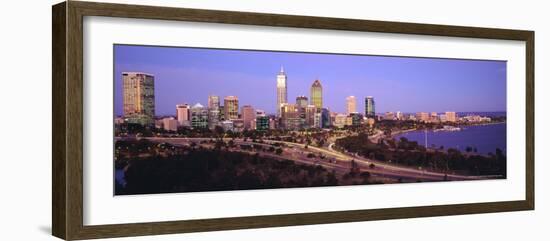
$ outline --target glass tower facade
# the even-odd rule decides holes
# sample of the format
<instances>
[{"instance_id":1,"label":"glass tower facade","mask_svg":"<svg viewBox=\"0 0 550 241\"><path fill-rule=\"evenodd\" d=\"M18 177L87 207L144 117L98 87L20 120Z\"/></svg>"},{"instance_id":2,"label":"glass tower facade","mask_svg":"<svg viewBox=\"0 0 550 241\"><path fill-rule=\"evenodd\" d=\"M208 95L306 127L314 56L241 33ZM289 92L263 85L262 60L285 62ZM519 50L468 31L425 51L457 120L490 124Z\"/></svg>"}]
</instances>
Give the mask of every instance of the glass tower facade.
<instances>
[{"instance_id":1,"label":"glass tower facade","mask_svg":"<svg viewBox=\"0 0 550 241\"><path fill-rule=\"evenodd\" d=\"M280 117L281 115L281 108L283 104L288 103L287 96L287 76L282 66L281 69L277 77L277 116Z\"/></svg>"},{"instance_id":2,"label":"glass tower facade","mask_svg":"<svg viewBox=\"0 0 550 241\"><path fill-rule=\"evenodd\" d=\"M313 105L319 110L321 110L323 106L322 93L322 87L320 82L317 78L317 80L315 80L311 87L310 93L311 103Z\"/></svg>"},{"instance_id":3,"label":"glass tower facade","mask_svg":"<svg viewBox=\"0 0 550 241\"><path fill-rule=\"evenodd\" d=\"M123 110L124 118L126 118L128 123L135 123L143 125L150 125L154 124L155 107L154 86L154 76L149 74L137 72L122 72L123 80Z\"/></svg>"},{"instance_id":4,"label":"glass tower facade","mask_svg":"<svg viewBox=\"0 0 550 241\"><path fill-rule=\"evenodd\" d=\"M375 117L375 102L373 97L371 96L367 96L365 99L365 116L371 118Z\"/></svg>"}]
</instances>

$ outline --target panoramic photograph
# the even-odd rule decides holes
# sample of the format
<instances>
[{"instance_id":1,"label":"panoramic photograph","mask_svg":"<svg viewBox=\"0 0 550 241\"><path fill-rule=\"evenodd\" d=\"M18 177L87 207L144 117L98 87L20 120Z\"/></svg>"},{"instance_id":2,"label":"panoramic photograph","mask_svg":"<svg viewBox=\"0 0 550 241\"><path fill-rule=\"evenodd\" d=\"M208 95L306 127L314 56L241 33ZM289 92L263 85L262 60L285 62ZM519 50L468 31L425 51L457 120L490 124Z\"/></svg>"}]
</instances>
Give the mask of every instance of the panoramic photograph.
<instances>
[{"instance_id":1,"label":"panoramic photograph","mask_svg":"<svg viewBox=\"0 0 550 241\"><path fill-rule=\"evenodd\" d=\"M392 184L506 179L507 155L506 114L506 61L296 52L132 45L117 44L113 46L114 62L113 165L114 195L152 194L287 188L304 188L355 185Z\"/></svg>"}]
</instances>

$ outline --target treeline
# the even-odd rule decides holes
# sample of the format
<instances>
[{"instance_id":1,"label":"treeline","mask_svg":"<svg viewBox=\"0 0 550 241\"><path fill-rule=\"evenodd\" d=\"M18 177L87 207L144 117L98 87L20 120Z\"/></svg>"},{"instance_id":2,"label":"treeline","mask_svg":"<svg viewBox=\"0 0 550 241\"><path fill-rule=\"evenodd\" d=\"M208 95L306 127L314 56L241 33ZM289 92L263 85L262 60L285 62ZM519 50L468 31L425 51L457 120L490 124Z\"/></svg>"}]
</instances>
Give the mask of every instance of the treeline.
<instances>
[{"instance_id":1,"label":"treeline","mask_svg":"<svg viewBox=\"0 0 550 241\"><path fill-rule=\"evenodd\" d=\"M405 138L396 141L373 143L368 139L368 135L364 134L342 138L336 141L336 147L341 150L345 150L352 153L355 153L364 157L380 161L414 167L421 167L425 169L442 172L473 175L499 175L506 178L506 157L502 151L497 148L494 153L490 153L486 156L477 154L470 153L464 154L458 150L452 148L445 150L434 150L428 149L414 141L410 141Z\"/></svg>"},{"instance_id":2,"label":"treeline","mask_svg":"<svg viewBox=\"0 0 550 241\"><path fill-rule=\"evenodd\" d=\"M125 174L125 186L116 182L116 195L188 192L259 189L276 188L305 187L332 186L339 184L335 173L331 172L320 166L297 164L289 160L283 161L240 152L234 152L218 150L210 150L199 148L192 148L181 154L162 157L158 156L128 160L121 160L117 162L127 164Z\"/></svg>"}]
</instances>

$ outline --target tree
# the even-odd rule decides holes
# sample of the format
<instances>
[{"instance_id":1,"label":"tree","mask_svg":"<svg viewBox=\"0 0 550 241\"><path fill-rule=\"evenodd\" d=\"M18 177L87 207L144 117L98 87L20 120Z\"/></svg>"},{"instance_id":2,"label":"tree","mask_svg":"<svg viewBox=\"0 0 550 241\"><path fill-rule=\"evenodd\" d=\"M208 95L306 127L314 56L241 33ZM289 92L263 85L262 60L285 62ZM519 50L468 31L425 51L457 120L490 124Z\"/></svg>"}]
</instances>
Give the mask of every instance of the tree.
<instances>
[{"instance_id":1,"label":"tree","mask_svg":"<svg viewBox=\"0 0 550 241\"><path fill-rule=\"evenodd\" d=\"M223 128L220 126L215 126L215 127L214 131L217 137L221 140L222 140L225 132Z\"/></svg>"}]
</instances>

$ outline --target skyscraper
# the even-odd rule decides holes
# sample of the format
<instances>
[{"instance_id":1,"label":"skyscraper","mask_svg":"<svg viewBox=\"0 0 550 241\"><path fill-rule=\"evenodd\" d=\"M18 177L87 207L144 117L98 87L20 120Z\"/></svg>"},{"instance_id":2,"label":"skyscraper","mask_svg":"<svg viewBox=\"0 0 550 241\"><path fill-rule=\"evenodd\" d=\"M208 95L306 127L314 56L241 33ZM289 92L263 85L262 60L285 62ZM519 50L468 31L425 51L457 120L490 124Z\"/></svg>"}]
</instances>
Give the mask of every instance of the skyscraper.
<instances>
[{"instance_id":1,"label":"skyscraper","mask_svg":"<svg viewBox=\"0 0 550 241\"><path fill-rule=\"evenodd\" d=\"M355 113L357 112L356 107L356 100L355 96L348 96L346 99L346 104L347 114Z\"/></svg>"},{"instance_id":2,"label":"skyscraper","mask_svg":"<svg viewBox=\"0 0 550 241\"><path fill-rule=\"evenodd\" d=\"M190 108L189 104L179 104L177 105L176 106L176 115L178 123L181 126L188 126L190 123Z\"/></svg>"},{"instance_id":3,"label":"skyscraper","mask_svg":"<svg viewBox=\"0 0 550 241\"><path fill-rule=\"evenodd\" d=\"M292 104L287 103L282 105L281 110L281 122L282 126L286 129L297 129L301 128L301 124L302 124L299 114L297 106L294 104Z\"/></svg>"},{"instance_id":4,"label":"skyscraper","mask_svg":"<svg viewBox=\"0 0 550 241\"><path fill-rule=\"evenodd\" d=\"M209 127L208 126L208 109L203 106L199 103L196 103L191 109L191 124L193 128L197 128L201 129Z\"/></svg>"},{"instance_id":5,"label":"skyscraper","mask_svg":"<svg viewBox=\"0 0 550 241\"><path fill-rule=\"evenodd\" d=\"M218 124L219 126L220 116L220 103L219 96L213 95L209 95L208 98L208 125L210 129L214 129Z\"/></svg>"},{"instance_id":6,"label":"skyscraper","mask_svg":"<svg viewBox=\"0 0 550 241\"><path fill-rule=\"evenodd\" d=\"M375 116L375 102L373 97L371 96L367 96L365 99L365 116L370 118L374 118Z\"/></svg>"},{"instance_id":7,"label":"skyscraper","mask_svg":"<svg viewBox=\"0 0 550 241\"><path fill-rule=\"evenodd\" d=\"M328 128L332 125L331 121L330 112L327 108L323 108L321 109L322 127L324 128Z\"/></svg>"},{"instance_id":8,"label":"skyscraper","mask_svg":"<svg viewBox=\"0 0 550 241\"><path fill-rule=\"evenodd\" d=\"M236 96L226 96L224 99L224 115L226 120L231 120L238 119L238 112L239 108L238 97Z\"/></svg>"},{"instance_id":9,"label":"skyscraper","mask_svg":"<svg viewBox=\"0 0 550 241\"><path fill-rule=\"evenodd\" d=\"M311 87L310 93L311 103L313 105L319 110L321 110L323 106L322 93L322 87L320 82L317 78L317 80L315 80Z\"/></svg>"},{"instance_id":10,"label":"skyscraper","mask_svg":"<svg viewBox=\"0 0 550 241\"><path fill-rule=\"evenodd\" d=\"M300 96L296 97L296 104L298 108L306 108L308 104L308 98L305 96Z\"/></svg>"},{"instance_id":11,"label":"skyscraper","mask_svg":"<svg viewBox=\"0 0 550 241\"><path fill-rule=\"evenodd\" d=\"M123 113L128 123L135 123L145 125L150 125L154 123L155 108L154 85L154 76L149 74L137 72L122 72L123 80Z\"/></svg>"},{"instance_id":12,"label":"skyscraper","mask_svg":"<svg viewBox=\"0 0 550 241\"><path fill-rule=\"evenodd\" d=\"M309 105L306 107L305 116L305 123L307 127L313 127L315 123L314 120L316 111L316 107L313 105Z\"/></svg>"},{"instance_id":13,"label":"skyscraper","mask_svg":"<svg viewBox=\"0 0 550 241\"><path fill-rule=\"evenodd\" d=\"M280 117L281 115L281 108L283 104L288 103L287 96L287 77L282 66L281 65L281 69L277 77L277 116Z\"/></svg>"},{"instance_id":14,"label":"skyscraper","mask_svg":"<svg viewBox=\"0 0 550 241\"><path fill-rule=\"evenodd\" d=\"M307 126L306 123L307 122L306 117L306 109L308 105L308 98L305 96L297 96L296 99L296 106L298 110L299 116L301 122L300 126L302 127L306 127Z\"/></svg>"},{"instance_id":15,"label":"skyscraper","mask_svg":"<svg viewBox=\"0 0 550 241\"><path fill-rule=\"evenodd\" d=\"M220 103L219 96L213 95L209 95L208 98L208 108L211 109L219 109L220 105Z\"/></svg>"},{"instance_id":16,"label":"skyscraper","mask_svg":"<svg viewBox=\"0 0 550 241\"><path fill-rule=\"evenodd\" d=\"M251 129L252 125L252 121L256 118L256 112L254 108L252 106L248 105L244 105L241 110L241 113L244 124L244 129Z\"/></svg>"}]
</instances>

